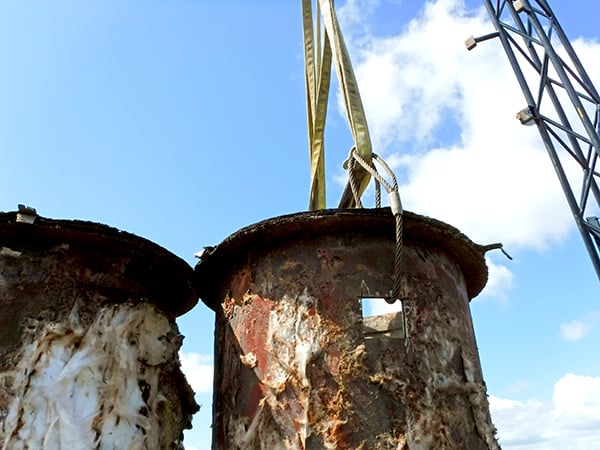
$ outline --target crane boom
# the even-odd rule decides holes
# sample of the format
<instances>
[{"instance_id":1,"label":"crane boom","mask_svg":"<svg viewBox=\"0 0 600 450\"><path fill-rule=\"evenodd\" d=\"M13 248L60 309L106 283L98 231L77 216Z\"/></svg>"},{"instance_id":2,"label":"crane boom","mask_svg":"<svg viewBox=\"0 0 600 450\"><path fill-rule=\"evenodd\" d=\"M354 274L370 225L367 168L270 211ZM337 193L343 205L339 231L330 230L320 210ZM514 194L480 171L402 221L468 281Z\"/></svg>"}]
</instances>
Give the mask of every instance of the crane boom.
<instances>
[{"instance_id":1,"label":"crane boom","mask_svg":"<svg viewBox=\"0 0 600 450\"><path fill-rule=\"evenodd\" d=\"M528 105L517 114L517 118L525 125L536 125L549 155L597 275L600 280L600 222L598 218L600 207L599 173L597 167L600 150L600 97L558 21L546 0L483 0L497 32L478 38L471 38L465 43L470 51L480 41L498 37L508 58Z\"/></svg>"}]
</instances>

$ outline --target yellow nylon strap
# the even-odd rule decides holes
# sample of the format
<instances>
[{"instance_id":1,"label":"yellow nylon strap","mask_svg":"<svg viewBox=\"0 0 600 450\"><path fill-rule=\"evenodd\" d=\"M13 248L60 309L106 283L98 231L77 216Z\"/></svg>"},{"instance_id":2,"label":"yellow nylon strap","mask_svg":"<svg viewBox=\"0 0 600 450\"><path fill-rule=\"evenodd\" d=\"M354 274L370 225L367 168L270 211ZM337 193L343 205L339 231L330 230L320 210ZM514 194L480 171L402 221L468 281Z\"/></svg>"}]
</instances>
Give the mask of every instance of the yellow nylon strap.
<instances>
[{"instance_id":1,"label":"yellow nylon strap","mask_svg":"<svg viewBox=\"0 0 600 450\"><path fill-rule=\"evenodd\" d=\"M311 184L309 204L309 211L326 208L325 181L324 136L331 72L331 50L327 33L325 37L324 51L321 53L319 12L317 7L317 38L315 47L312 7L312 0L303 0L303 20L305 63L305 75L307 99L307 108L311 170Z\"/></svg>"},{"instance_id":2,"label":"yellow nylon strap","mask_svg":"<svg viewBox=\"0 0 600 450\"><path fill-rule=\"evenodd\" d=\"M315 41L315 29L312 10L312 0L303 0L302 6L305 59L305 67L310 158L311 162L311 185L309 210L325 209L324 133L331 74L331 61L333 57L341 88L350 129L357 151L367 163L371 164L372 147L364 110L349 55L345 45L332 0L317 0L317 37ZM365 191L370 179L370 174L361 168L357 168L355 176L359 197ZM345 193L340 202L340 207L355 207L354 197ZM323 42L323 50L321 55L319 8L322 12L325 31ZM346 191L350 191L347 185Z\"/></svg>"}]
</instances>

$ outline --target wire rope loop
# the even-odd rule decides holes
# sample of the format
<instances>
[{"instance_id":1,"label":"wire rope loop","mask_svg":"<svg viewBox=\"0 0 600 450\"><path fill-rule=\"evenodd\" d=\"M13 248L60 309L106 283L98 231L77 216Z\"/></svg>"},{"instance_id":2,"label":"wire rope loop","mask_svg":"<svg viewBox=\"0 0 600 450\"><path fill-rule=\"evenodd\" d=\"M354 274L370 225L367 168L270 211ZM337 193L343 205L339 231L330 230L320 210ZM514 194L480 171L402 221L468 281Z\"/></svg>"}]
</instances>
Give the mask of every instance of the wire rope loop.
<instances>
[{"instance_id":1,"label":"wire rope loop","mask_svg":"<svg viewBox=\"0 0 600 450\"><path fill-rule=\"evenodd\" d=\"M350 160L348 164L349 180L350 185L353 197L354 197L356 206L358 208L362 208L362 204L361 202L359 189L355 175L355 168L356 160Z\"/></svg>"},{"instance_id":2,"label":"wire rope loop","mask_svg":"<svg viewBox=\"0 0 600 450\"><path fill-rule=\"evenodd\" d=\"M403 212L398 189L398 184L395 175L387 163L380 157L376 154L372 152L372 161L369 165L353 147L348 158L344 163L344 167L349 171L349 182L357 207L362 207L354 176L356 163L360 165L372 176L375 181L376 187L376 203L377 207L381 207L380 186L383 186L389 195L390 199L390 205L395 218L395 243L394 266L393 270L394 276L394 280L393 287L390 293L389 301L392 303L402 299L401 268L403 245ZM391 180L391 184L378 172L374 162L376 162L381 165Z\"/></svg>"},{"instance_id":3,"label":"wire rope loop","mask_svg":"<svg viewBox=\"0 0 600 450\"><path fill-rule=\"evenodd\" d=\"M395 175L387 163L378 155L372 152L372 161L369 165L356 149L356 147L352 147L348 158L343 165L349 172L350 183L351 187L357 185L354 179L354 169L356 162L373 177L376 183L376 197L378 194L379 186L383 186L387 193L390 194L390 201L394 214L402 214L402 210L398 193L398 183ZM375 161L381 165L391 180L391 184L379 173L374 163ZM353 192L357 206L361 203L356 197L357 193L353 187ZM376 198L377 206L380 207L380 199Z\"/></svg>"}]
</instances>

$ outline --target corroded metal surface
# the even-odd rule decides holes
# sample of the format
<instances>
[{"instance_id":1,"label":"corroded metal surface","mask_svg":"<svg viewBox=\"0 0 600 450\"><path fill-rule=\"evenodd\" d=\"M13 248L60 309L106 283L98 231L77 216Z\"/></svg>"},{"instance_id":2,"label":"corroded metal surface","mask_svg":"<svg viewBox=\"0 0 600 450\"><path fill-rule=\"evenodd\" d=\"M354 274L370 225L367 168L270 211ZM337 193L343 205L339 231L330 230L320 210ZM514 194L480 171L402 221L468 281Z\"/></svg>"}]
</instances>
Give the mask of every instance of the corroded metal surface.
<instances>
[{"instance_id":1,"label":"corroded metal surface","mask_svg":"<svg viewBox=\"0 0 600 450\"><path fill-rule=\"evenodd\" d=\"M103 293L113 292L119 294L134 289L138 295L157 305L160 309L169 314L179 316L190 310L197 302L197 296L192 286L191 269L187 263L172 253L148 240L103 224L74 220L59 220L37 217L32 225L18 222L16 213L0 213L0 246L31 254L39 258L51 252L58 260L68 257L81 266L83 272L77 280L67 271L64 277L57 278L72 286L88 283ZM32 267L37 278L47 276L35 271L35 263ZM74 261L79 257L81 261ZM68 276L73 278L67 281Z\"/></svg>"},{"instance_id":2,"label":"corroded metal surface","mask_svg":"<svg viewBox=\"0 0 600 450\"><path fill-rule=\"evenodd\" d=\"M489 411L468 304L484 285L488 273L478 248L457 230L439 222L407 213L405 217L405 244L402 266L402 282L406 316L363 320L360 299L367 288L370 295L385 296L393 285L394 223L389 210L343 210L301 214L273 219L239 231L223 242L196 266L196 281L202 300L216 311L216 363L213 449L498 449ZM398 337L398 330L406 321L408 337ZM385 322L390 326L390 333L384 333ZM373 337L373 326L380 335Z\"/></svg>"},{"instance_id":3,"label":"corroded metal surface","mask_svg":"<svg viewBox=\"0 0 600 450\"><path fill-rule=\"evenodd\" d=\"M166 250L142 238L102 225L88 222L52 220L36 217L32 224L17 222L15 213L0 213L0 448L12 449L27 448L176 448L185 428L190 426L192 414L198 409L191 390L180 369L178 353L182 340L174 318L191 308L197 299L192 283L193 271L189 265Z\"/></svg>"}]
</instances>

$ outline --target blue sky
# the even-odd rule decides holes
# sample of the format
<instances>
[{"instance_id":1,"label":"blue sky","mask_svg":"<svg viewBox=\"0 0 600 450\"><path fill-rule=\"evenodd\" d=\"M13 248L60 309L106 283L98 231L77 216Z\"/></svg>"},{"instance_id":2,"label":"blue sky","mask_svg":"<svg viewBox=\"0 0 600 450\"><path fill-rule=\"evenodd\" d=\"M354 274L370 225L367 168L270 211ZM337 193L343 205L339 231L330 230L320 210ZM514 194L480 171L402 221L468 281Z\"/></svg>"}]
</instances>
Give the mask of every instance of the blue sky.
<instances>
[{"instance_id":1,"label":"blue sky","mask_svg":"<svg viewBox=\"0 0 600 450\"><path fill-rule=\"evenodd\" d=\"M0 7L0 166L0 211L14 211L19 202L33 206L45 217L83 219L104 223L146 237L194 264L193 254L207 245L214 245L243 226L278 215L305 210L308 204L309 175L301 33L300 1L106 1L1 2ZM493 31L478 1L341 0L336 2L363 96L376 151L392 163L398 175L404 205L408 210L445 220L481 243L502 241L515 260L492 254L490 287L471 306L492 411L504 449L600 449L600 364L596 356L600 333L598 282L535 129L520 126L513 115L524 106L522 96L497 41L490 41L467 53L462 42L469 36ZM196 416L194 429L185 435L188 448L209 449L213 314L201 304L178 321L185 338L182 359L203 408ZM591 0L570 3L554 0L551 4L594 81L600 87L599 5ZM350 135L333 93L327 132L328 206L335 207L343 187L344 173L341 167L350 147Z\"/></svg>"}]
</instances>

